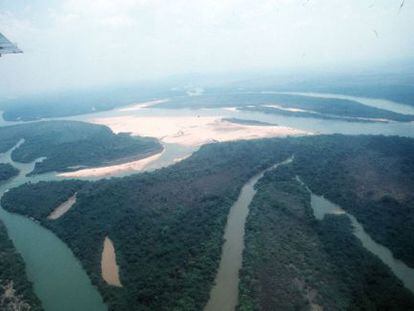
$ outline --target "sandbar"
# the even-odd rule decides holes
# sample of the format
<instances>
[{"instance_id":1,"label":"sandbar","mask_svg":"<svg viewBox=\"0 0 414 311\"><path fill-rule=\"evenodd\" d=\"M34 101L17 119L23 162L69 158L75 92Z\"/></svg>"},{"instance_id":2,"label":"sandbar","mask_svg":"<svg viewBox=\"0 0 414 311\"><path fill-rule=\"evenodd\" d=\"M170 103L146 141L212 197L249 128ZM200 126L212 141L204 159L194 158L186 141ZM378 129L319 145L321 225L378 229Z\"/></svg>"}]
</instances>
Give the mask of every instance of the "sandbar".
<instances>
[{"instance_id":1,"label":"sandbar","mask_svg":"<svg viewBox=\"0 0 414 311\"><path fill-rule=\"evenodd\" d=\"M76 193L72 196L66 201L61 204L55 209L51 212L47 218L51 220L55 220L59 218L65 214L76 202Z\"/></svg>"},{"instance_id":2,"label":"sandbar","mask_svg":"<svg viewBox=\"0 0 414 311\"><path fill-rule=\"evenodd\" d=\"M104 244L101 261L101 269L102 277L107 284L119 287L122 287L119 276L119 268L116 262L116 256L114 247L112 241L107 237L105 237Z\"/></svg>"},{"instance_id":3,"label":"sandbar","mask_svg":"<svg viewBox=\"0 0 414 311\"><path fill-rule=\"evenodd\" d=\"M77 171L60 173L57 175L59 176L67 178L98 177L101 178L115 176L124 172L134 171L138 171L142 170L151 163L159 159L164 151L163 151L154 155L141 159L120 164L100 167L82 169Z\"/></svg>"},{"instance_id":4,"label":"sandbar","mask_svg":"<svg viewBox=\"0 0 414 311\"><path fill-rule=\"evenodd\" d=\"M89 121L93 123L107 125L114 133L128 132L133 135L154 137L166 143L172 143L187 146L197 147L207 143L228 141L290 136L311 134L311 133L288 127L282 126L257 126L237 124L232 123L215 116L177 116L173 117L169 116L134 116L129 115L123 116L90 119Z\"/></svg>"}]
</instances>

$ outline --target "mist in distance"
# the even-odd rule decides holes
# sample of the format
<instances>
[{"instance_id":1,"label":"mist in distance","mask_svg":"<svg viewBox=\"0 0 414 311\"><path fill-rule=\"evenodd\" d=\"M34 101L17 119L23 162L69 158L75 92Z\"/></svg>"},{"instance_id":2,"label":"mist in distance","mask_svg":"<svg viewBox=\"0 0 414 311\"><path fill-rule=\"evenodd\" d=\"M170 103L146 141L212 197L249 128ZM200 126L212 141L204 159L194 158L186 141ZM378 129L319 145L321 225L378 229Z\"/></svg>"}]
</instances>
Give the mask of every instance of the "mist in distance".
<instances>
[{"instance_id":1,"label":"mist in distance","mask_svg":"<svg viewBox=\"0 0 414 311\"><path fill-rule=\"evenodd\" d=\"M94 1L72 0L37 0L28 2L21 0L0 0L0 31L23 50L24 54L0 57L0 70L1 74L0 95L9 97L27 94L139 82L192 73L220 74L232 72L302 72L306 74L316 71L342 72L365 68L391 67L395 64L412 64L414 52L414 2L393 0L371 1L347 0L273 0L255 1L233 0L184 1L150 0L102 0Z\"/></svg>"}]
</instances>

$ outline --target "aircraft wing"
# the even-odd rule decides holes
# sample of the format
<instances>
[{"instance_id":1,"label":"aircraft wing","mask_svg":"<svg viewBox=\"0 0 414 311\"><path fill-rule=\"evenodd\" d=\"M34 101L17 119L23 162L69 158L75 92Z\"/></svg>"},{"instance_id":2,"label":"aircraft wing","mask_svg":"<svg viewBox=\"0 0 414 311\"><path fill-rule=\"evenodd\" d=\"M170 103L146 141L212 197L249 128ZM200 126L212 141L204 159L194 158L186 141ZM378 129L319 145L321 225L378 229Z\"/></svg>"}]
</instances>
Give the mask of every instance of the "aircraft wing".
<instances>
[{"instance_id":1,"label":"aircraft wing","mask_svg":"<svg viewBox=\"0 0 414 311\"><path fill-rule=\"evenodd\" d=\"M17 53L22 53L22 51L14 44L9 41L4 35L0 33L0 55L4 54Z\"/></svg>"}]
</instances>

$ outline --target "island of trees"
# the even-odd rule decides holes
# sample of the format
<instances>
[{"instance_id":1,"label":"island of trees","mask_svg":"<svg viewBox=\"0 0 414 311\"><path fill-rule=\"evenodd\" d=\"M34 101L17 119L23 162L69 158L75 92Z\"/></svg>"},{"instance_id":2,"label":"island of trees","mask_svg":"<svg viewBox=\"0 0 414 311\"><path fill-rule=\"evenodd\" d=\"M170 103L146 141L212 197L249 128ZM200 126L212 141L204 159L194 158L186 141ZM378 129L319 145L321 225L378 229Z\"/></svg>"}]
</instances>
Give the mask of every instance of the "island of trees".
<instances>
[{"instance_id":1,"label":"island of trees","mask_svg":"<svg viewBox=\"0 0 414 311\"><path fill-rule=\"evenodd\" d=\"M298 180L293 164L267 173L257 186L258 192L251 205L246 227L245 246L241 276L238 311L259 310L317 310L321 309L332 310L411 310L414 306L414 296L375 255L366 250L353 234L350 222L346 216L328 215L320 222L314 219L310 204L310 194Z\"/></svg>"},{"instance_id":2,"label":"island of trees","mask_svg":"<svg viewBox=\"0 0 414 311\"><path fill-rule=\"evenodd\" d=\"M381 261L365 250L352 234L349 222L344 217L328 217L318 224L310 211L309 195L294 177L298 174L315 194L323 195L355 216L372 238L388 247L396 256L412 267L414 251L412 243L413 231L414 139L398 137L329 135L278 139L270 139L210 144L203 147L189 158L173 166L152 172L94 182L73 181L27 184L6 193L1 203L6 210L35 218L65 241L79 259L112 310L200 310L206 304L219 262L224 228L229 208L235 202L242 186L251 177L264 169L293 155L296 159L287 167L268 173L258 185L259 191L253 202L247 225L246 250L242 274L240 310L274 310L277 302L288 309L305 309L321 306L327 309L354 310L379 309L408 310L414 308L413 296ZM123 288L108 286L101 277L100 260L105 236L110 236L115 248ZM76 192L76 204L63 216L56 220L47 220L47 215Z\"/></svg>"},{"instance_id":3,"label":"island of trees","mask_svg":"<svg viewBox=\"0 0 414 311\"><path fill-rule=\"evenodd\" d=\"M75 121L47 121L3 127L0 128L0 152L4 152L10 149L23 139L24 143L12 152L12 159L17 162L28 163L44 156L44 161L37 163L32 174L36 174L54 171L66 171L75 170L82 167L97 166L130 161L146 157L161 151L163 147L156 139L144 137L133 137L125 133L115 134L106 126L98 125Z\"/></svg>"},{"instance_id":4,"label":"island of trees","mask_svg":"<svg viewBox=\"0 0 414 311\"><path fill-rule=\"evenodd\" d=\"M18 175L19 171L14 167L10 164L6 163L0 163L0 186L1 184L1 183L6 181L11 178Z\"/></svg>"},{"instance_id":5,"label":"island of trees","mask_svg":"<svg viewBox=\"0 0 414 311\"><path fill-rule=\"evenodd\" d=\"M225 89L219 91L207 93L203 95L194 97L188 96L181 96L172 98L166 103L155 105L161 108L209 108L236 107L241 110L254 111L291 116L324 119L332 119L357 122L376 122L375 118L403 122L409 122L414 121L414 115L403 114L364 105L356 101L344 99L313 97L298 95L256 92L245 92L235 93Z\"/></svg>"}]
</instances>

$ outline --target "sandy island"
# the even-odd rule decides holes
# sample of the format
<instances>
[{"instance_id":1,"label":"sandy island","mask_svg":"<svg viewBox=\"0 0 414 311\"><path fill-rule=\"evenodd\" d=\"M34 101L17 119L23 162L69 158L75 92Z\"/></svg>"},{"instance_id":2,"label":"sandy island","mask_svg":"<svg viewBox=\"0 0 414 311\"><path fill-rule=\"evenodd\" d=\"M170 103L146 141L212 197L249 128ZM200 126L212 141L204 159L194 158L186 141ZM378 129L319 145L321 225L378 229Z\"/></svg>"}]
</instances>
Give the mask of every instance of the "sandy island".
<instances>
[{"instance_id":1,"label":"sandy island","mask_svg":"<svg viewBox=\"0 0 414 311\"><path fill-rule=\"evenodd\" d=\"M164 142L196 147L207 143L228 141L246 139L253 139L275 137L280 137L292 135L305 135L309 133L297 129L281 126L244 125L228 122L219 117L199 116L180 116L176 117L164 116L151 117L141 116L121 116L119 117L98 118L96 119L88 120L93 123L105 125L109 127L116 133L125 132L129 132L133 135L155 137Z\"/></svg>"},{"instance_id":2,"label":"sandy island","mask_svg":"<svg viewBox=\"0 0 414 311\"><path fill-rule=\"evenodd\" d=\"M116 256L114 247L112 241L107 237L105 237L104 244L101 261L101 269L102 277L107 284L119 287L122 287L119 276L119 268L116 262Z\"/></svg>"},{"instance_id":3,"label":"sandy island","mask_svg":"<svg viewBox=\"0 0 414 311\"><path fill-rule=\"evenodd\" d=\"M53 210L47 218L51 220L55 220L59 218L65 214L76 202L76 193L72 196L66 201L61 204L54 210Z\"/></svg>"}]
</instances>

